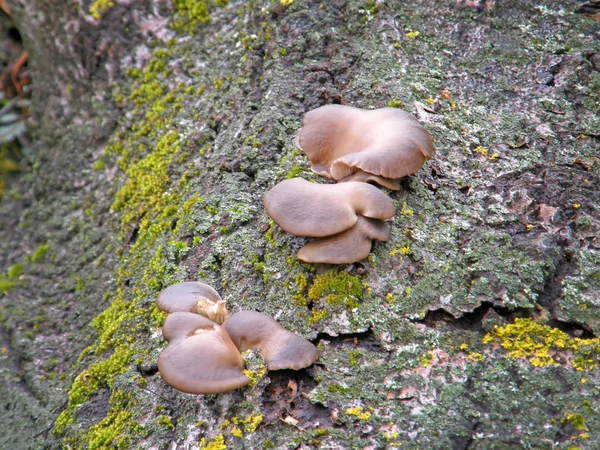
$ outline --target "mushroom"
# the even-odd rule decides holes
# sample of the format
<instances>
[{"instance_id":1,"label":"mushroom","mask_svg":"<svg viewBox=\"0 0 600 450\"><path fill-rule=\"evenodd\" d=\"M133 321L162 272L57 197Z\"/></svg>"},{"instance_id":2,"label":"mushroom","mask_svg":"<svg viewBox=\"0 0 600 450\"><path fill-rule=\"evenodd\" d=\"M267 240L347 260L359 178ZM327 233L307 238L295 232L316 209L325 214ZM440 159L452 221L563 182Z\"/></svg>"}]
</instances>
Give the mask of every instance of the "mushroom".
<instances>
[{"instance_id":1,"label":"mushroom","mask_svg":"<svg viewBox=\"0 0 600 450\"><path fill-rule=\"evenodd\" d=\"M269 370L291 369L298 370L309 366L317 360L319 355L316 347L305 339L285 329L270 317L255 311L241 311L231 316L224 322L223 327L229 334L233 342L241 352L251 349L257 350L263 358Z\"/></svg>"},{"instance_id":2,"label":"mushroom","mask_svg":"<svg viewBox=\"0 0 600 450\"><path fill-rule=\"evenodd\" d=\"M399 187L397 179L416 173L426 160L432 157L435 151L430 134L410 113L393 108L384 108L373 110L364 110L342 105L327 105L308 112L304 118L296 139L296 144L309 158L312 170L322 176L339 181L373 181L396 191ZM370 178L360 173L355 177L351 176L358 172L374 175Z\"/></svg>"},{"instance_id":3,"label":"mushroom","mask_svg":"<svg viewBox=\"0 0 600 450\"><path fill-rule=\"evenodd\" d=\"M266 193L264 197L264 204L268 214L281 228L290 233L299 236L323 237L329 236L342 232L352 227L357 222L357 215L383 220L392 218L395 212L393 204L389 197L373 186L365 183L351 182L340 184L320 184L312 183L300 178L293 178L281 182Z\"/></svg>"},{"instance_id":4,"label":"mushroom","mask_svg":"<svg viewBox=\"0 0 600 450\"><path fill-rule=\"evenodd\" d=\"M193 312L204 316L218 324L222 324L229 315L225 302L211 286L200 282L183 282L169 286L160 293L157 300L157 305L161 310L172 313L175 312Z\"/></svg>"},{"instance_id":5,"label":"mushroom","mask_svg":"<svg viewBox=\"0 0 600 450\"><path fill-rule=\"evenodd\" d=\"M364 218L359 216L358 220L354 226L347 230L338 234L328 237L317 239L309 243L300 249L297 254L298 259L310 263L347 264L354 263L367 257L371 251L372 239L383 241L389 240L391 232L389 224L381 220Z\"/></svg>"},{"instance_id":6,"label":"mushroom","mask_svg":"<svg viewBox=\"0 0 600 450\"><path fill-rule=\"evenodd\" d=\"M243 387L250 383L250 379L243 374L243 360L238 350L224 329L208 319L200 315L187 312L176 312L168 316L162 329L163 335L169 344L158 357L158 369L165 382L176 389L187 393L198 394L215 394Z\"/></svg>"}]
</instances>

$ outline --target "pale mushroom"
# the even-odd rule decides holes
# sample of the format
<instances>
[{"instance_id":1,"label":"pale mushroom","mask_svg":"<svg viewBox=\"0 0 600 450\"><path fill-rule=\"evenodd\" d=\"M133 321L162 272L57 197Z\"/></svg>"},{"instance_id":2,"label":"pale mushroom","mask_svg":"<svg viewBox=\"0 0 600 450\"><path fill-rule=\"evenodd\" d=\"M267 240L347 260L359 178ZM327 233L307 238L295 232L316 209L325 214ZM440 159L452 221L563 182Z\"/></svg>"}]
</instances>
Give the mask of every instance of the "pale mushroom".
<instances>
[{"instance_id":1,"label":"pale mushroom","mask_svg":"<svg viewBox=\"0 0 600 450\"><path fill-rule=\"evenodd\" d=\"M157 306L162 310L168 312L192 312L202 315L219 324L221 324L229 315L225 302L211 286L200 282L182 282L170 286L164 289L159 295L157 299Z\"/></svg>"},{"instance_id":2,"label":"pale mushroom","mask_svg":"<svg viewBox=\"0 0 600 450\"><path fill-rule=\"evenodd\" d=\"M345 264L353 263L361 260L367 257L371 251L372 239L383 241L389 240L391 232L389 224L381 220L359 217L357 223L349 229L341 233L331 236L314 240L300 249L297 254L298 259L310 263Z\"/></svg>"},{"instance_id":3,"label":"pale mushroom","mask_svg":"<svg viewBox=\"0 0 600 450\"><path fill-rule=\"evenodd\" d=\"M299 177L282 181L264 195L264 204L268 214L281 228L290 233L299 236L323 237L334 235L350 228L356 223L358 215L383 220L392 218L395 212L393 204L389 197L373 186L365 183L351 182L340 184L321 184L311 183Z\"/></svg>"},{"instance_id":4,"label":"pale mushroom","mask_svg":"<svg viewBox=\"0 0 600 450\"><path fill-rule=\"evenodd\" d=\"M215 394L243 387L250 383L250 379L243 374L243 360L238 350L225 330L220 326L200 315L187 312L176 312L168 316L162 329L163 335L170 345L159 355L158 362L159 372L166 383L180 391L195 394Z\"/></svg>"},{"instance_id":5,"label":"pale mushroom","mask_svg":"<svg viewBox=\"0 0 600 450\"><path fill-rule=\"evenodd\" d=\"M257 350L263 358L269 370L292 369L297 370L311 365L317 360L319 355L316 347L305 339L284 328L270 317L256 311L241 311L231 316L224 322L223 327L229 334L233 342L241 352L251 349Z\"/></svg>"},{"instance_id":6,"label":"pale mushroom","mask_svg":"<svg viewBox=\"0 0 600 450\"><path fill-rule=\"evenodd\" d=\"M364 110L342 105L327 105L308 112L303 119L303 125L296 138L296 144L308 156L313 171L325 177L340 181L352 181L358 179L350 177L355 173L361 171L376 176L364 181L373 181L393 189L399 189L397 182L382 182L382 179L397 180L402 177L416 173L426 160L433 157L435 151L430 134L410 113L393 108L384 108L373 110Z\"/></svg>"}]
</instances>

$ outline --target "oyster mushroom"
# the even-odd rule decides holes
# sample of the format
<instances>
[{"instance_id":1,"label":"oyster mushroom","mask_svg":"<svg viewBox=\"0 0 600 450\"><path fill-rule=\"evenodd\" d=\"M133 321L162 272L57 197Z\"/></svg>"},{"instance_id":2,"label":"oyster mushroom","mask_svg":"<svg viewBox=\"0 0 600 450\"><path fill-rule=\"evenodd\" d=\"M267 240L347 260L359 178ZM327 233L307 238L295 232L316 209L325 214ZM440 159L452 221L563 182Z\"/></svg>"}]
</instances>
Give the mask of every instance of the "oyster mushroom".
<instances>
[{"instance_id":1,"label":"oyster mushroom","mask_svg":"<svg viewBox=\"0 0 600 450\"><path fill-rule=\"evenodd\" d=\"M161 291L157 299L157 306L162 310L168 312L193 312L204 316L218 324L222 324L229 315L225 302L211 286L200 282L182 282L170 286Z\"/></svg>"},{"instance_id":2,"label":"oyster mushroom","mask_svg":"<svg viewBox=\"0 0 600 450\"><path fill-rule=\"evenodd\" d=\"M250 383L250 379L243 374L243 360L238 350L225 330L219 325L200 315L187 312L176 312L168 316L162 329L163 335L169 343L165 350L159 355L158 362L159 372L166 383L180 391L195 394L214 394L224 392L245 386Z\"/></svg>"},{"instance_id":3,"label":"oyster mushroom","mask_svg":"<svg viewBox=\"0 0 600 450\"><path fill-rule=\"evenodd\" d=\"M241 352L251 349L257 350L263 358L269 370L291 369L298 370L309 366L317 360L319 355L316 347L305 339L284 328L270 317L255 311L242 311L232 315L223 323L223 327L229 334L233 342Z\"/></svg>"},{"instance_id":4,"label":"oyster mushroom","mask_svg":"<svg viewBox=\"0 0 600 450\"><path fill-rule=\"evenodd\" d=\"M389 224L381 220L364 218L359 216L358 220L354 226L347 230L332 236L317 239L307 244L298 251L297 256L300 260L310 263L344 264L348 264L359 261L367 257L371 251L372 239L383 241L389 240L391 232Z\"/></svg>"},{"instance_id":5,"label":"oyster mushroom","mask_svg":"<svg viewBox=\"0 0 600 450\"><path fill-rule=\"evenodd\" d=\"M299 236L323 237L337 234L354 226L359 216L384 220L392 218L395 212L393 204L389 197L375 187L365 183L351 182L340 184L321 184L311 183L299 177L282 181L264 195L264 204L268 214L281 228L290 233Z\"/></svg>"},{"instance_id":6,"label":"oyster mushroom","mask_svg":"<svg viewBox=\"0 0 600 450\"><path fill-rule=\"evenodd\" d=\"M312 170L322 176L339 181L373 181L394 190L399 188L398 179L416 173L426 160L433 157L435 151L430 134L410 113L393 108L384 108L373 110L364 110L342 105L327 105L308 112L303 119L303 125L298 132L296 144L309 158Z\"/></svg>"}]
</instances>

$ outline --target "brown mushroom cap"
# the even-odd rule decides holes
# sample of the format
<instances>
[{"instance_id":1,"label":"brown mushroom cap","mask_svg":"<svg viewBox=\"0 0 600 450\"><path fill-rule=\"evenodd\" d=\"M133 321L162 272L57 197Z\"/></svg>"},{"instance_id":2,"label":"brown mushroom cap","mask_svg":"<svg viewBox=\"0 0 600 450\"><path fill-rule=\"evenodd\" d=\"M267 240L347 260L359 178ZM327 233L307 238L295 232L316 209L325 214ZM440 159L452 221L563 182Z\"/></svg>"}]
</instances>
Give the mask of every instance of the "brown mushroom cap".
<instances>
[{"instance_id":1,"label":"brown mushroom cap","mask_svg":"<svg viewBox=\"0 0 600 450\"><path fill-rule=\"evenodd\" d=\"M328 171L332 161L345 154L356 151L356 140L361 138L355 130L347 126L360 118L361 109L340 105L326 105L310 111L306 113L303 119L302 126L298 131L295 142L297 147L304 151L311 162L311 167L313 171L327 178L332 178Z\"/></svg>"},{"instance_id":2,"label":"brown mushroom cap","mask_svg":"<svg viewBox=\"0 0 600 450\"><path fill-rule=\"evenodd\" d=\"M367 257L371 251L372 239L384 241L389 240L391 232L389 224L381 220L359 217L355 226L341 233L328 237L317 239L309 243L300 249L297 254L298 259L310 263L344 264L348 264L359 261Z\"/></svg>"},{"instance_id":3,"label":"brown mushroom cap","mask_svg":"<svg viewBox=\"0 0 600 450\"><path fill-rule=\"evenodd\" d=\"M311 183L299 177L282 181L264 195L264 204L267 212L280 227L289 233L300 236L322 237L332 235L347 230L356 223L357 215L379 219L387 219L392 218L395 212L393 204L389 197L375 187L365 183L351 182L340 184L321 184Z\"/></svg>"},{"instance_id":4,"label":"brown mushroom cap","mask_svg":"<svg viewBox=\"0 0 600 450\"><path fill-rule=\"evenodd\" d=\"M222 327L202 316L186 312L176 312L168 316L163 327L163 336L169 341L169 345L160 355L158 359L159 372L166 383L180 391L195 394L214 394L224 392L245 386L250 383L250 379L243 374L243 360L238 350Z\"/></svg>"},{"instance_id":5,"label":"brown mushroom cap","mask_svg":"<svg viewBox=\"0 0 600 450\"><path fill-rule=\"evenodd\" d=\"M318 358L318 351L316 347L305 339L285 329L270 317L255 311L241 311L233 315L224 322L223 327L229 334L233 342L241 352L251 349L259 350L269 370L292 369L297 370L312 365Z\"/></svg>"},{"instance_id":6,"label":"brown mushroom cap","mask_svg":"<svg viewBox=\"0 0 600 450\"><path fill-rule=\"evenodd\" d=\"M157 306L162 310L168 312L193 312L207 317L214 322L221 324L229 315L225 302L211 286L200 282L182 282L170 286L164 289L159 295L157 299Z\"/></svg>"},{"instance_id":7,"label":"brown mushroom cap","mask_svg":"<svg viewBox=\"0 0 600 450\"><path fill-rule=\"evenodd\" d=\"M415 173L427 159L432 157L435 151L430 135L412 115L404 111L392 108L384 108L373 110L366 110L340 105L327 105L308 112L305 116L296 140L297 144L306 154L311 162L312 170L320 175L340 181L358 171L366 172L383 178L396 179ZM379 182L380 178L373 178L367 181Z\"/></svg>"}]
</instances>

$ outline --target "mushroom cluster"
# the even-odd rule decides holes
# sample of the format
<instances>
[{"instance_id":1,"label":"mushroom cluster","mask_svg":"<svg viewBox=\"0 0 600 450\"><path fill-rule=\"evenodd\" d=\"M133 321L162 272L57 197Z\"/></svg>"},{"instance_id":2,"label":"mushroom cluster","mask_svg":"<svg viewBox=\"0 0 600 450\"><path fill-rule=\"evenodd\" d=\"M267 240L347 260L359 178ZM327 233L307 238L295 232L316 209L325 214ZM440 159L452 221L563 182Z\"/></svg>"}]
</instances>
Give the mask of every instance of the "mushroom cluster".
<instances>
[{"instance_id":1,"label":"mushroom cluster","mask_svg":"<svg viewBox=\"0 0 600 450\"><path fill-rule=\"evenodd\" d=\"M299 178L285 180L267 192L264 197L265 208L270 217L284 230L292 234L317 238L300 249L297 254L298 259L311 263L348 264L366 258L371 250L372 240L388 241L391 234L390 225L385 221L392 218L395 212L393 204L389 197L368 182L373 182L393 190L398 190L400 178L417 172L426 160L432 157L435 151L430 135L410 113L392 108L366 110L340 105L327 105L306 113L295 143L308 157L315 173L343 184L315 184Z\"/></svg>"},{"instance_id":2,"label":"mushroom cluster","mask_svg":"<svg viewBox=\"0 0 600 450\"><path fill-rule=\"evenodd\" d=\"M322 176L339 182L352 181L374 182L393 190L399 190L399 178L416 173L427 159L432 158L435 151L431 136L415 117L407 112L393 108L384 108L372 110L365 110L343 105L327 105L308 112L296 137L296 144L309 158L312 170Z\"/></svg>"},{"instance_id":3,"label":"mushroom cluster","mask_svg":"<svg viewBox=\"0 0 600 450\"><path fill-rule=\"evenodd\" d=\"M393 204L389 197L369 183L351 182L340 184L315 184L299 178L282 181L264 195L264 204L267 212L280 227L291 234L319 238L300 249L297 255L303 261L313 263L322 262L336 264L352 263L366 257L370 252L372 239L389 240L390 229L385 220L392 218L395 212Z\"/></svg>"},{"instance_id":4,"label":"mushroom cluster","mask_svg":"<svg viewBox=\"0 0 600 450\"><path fill-rule=\"evenodd\" d=\"M303 338L280 326L274 319L255 311L242 311L230 316L224 302L213 288L201 282L183 282L168 287L159 294L156 305L162 310L170 313L161 330L168 345L158 358L158 369L165 382L176 389L191 394L215 394L243 387L252 381L244 374L244 361L240 353L249 350L258 350L269 370L292 369L297 370L312 365L318 358L318 351L315 346Z\"/></svg>"}]
</instances>

